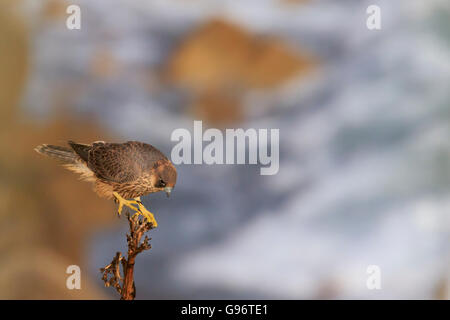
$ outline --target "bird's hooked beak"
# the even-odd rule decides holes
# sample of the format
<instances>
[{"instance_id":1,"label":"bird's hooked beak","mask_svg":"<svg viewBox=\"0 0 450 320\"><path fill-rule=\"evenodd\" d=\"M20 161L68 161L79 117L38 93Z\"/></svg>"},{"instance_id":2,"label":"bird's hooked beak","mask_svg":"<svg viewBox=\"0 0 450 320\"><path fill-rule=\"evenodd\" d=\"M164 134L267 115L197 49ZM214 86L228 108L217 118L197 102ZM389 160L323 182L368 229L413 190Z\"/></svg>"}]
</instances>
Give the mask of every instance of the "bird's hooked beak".
<instances>
[{"instance_id":1,"label":"bird's hooked beak","mask_svg":"<svg viewBox=\"0 0 450 320\"><path fill-rule=\"evenodd\" d=\"M173 189L172 187L167 187L165 188L164 189L165 193L166 191L167 197L169 197Z\"/></svg>"}]
</instances>

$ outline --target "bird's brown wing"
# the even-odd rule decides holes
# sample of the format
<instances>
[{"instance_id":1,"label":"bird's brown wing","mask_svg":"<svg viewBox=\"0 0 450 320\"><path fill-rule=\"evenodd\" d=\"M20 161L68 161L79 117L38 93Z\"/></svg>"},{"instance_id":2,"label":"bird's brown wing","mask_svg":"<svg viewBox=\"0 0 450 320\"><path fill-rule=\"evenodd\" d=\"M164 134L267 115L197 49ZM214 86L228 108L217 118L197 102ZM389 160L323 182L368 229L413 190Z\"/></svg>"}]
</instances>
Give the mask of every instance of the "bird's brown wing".
<instances>
[{"instance_id":1,"label":"bird's brown wing","mask_svg":"<svg viewBox=\"0 0 450 320\"><path fill-rule=\"evenodd\" d=\"M70 146L81 159L85 162L89 161L88 160L89 152L91 150L92 146L92 145L77 143L73 141L69 140L68 143Z\"/></svg>"},{"instance_id":2,"label":"bird's brown wing","mask_svg":"<svg viewBox=\"0 0 450 320\"><path fill-rule=\"evenodd\" d=\"M148 170L159 160L166 157L158 150L150 145L139 142L130 141L122 144L112 143L94 143L89 153L88 164L89 168L94 172L97 177L103 180L121 183L130 182L139 178L144 172Z\"/></svg>"},{"instance_id":3,"label":"bird's brown wing","mask_svg":"<svg viewBox=\"0 0 450 320\"><path fill-rule=\"evenodd\" d=\"M94 143L93 146L89 152L88 163L89 168L94 172L97 177L103 180L121 183L130 182L135 180L138 178L142 171L136 164L134 160L137 155L134 155L132 150L123 144L109 143Z\"/></svg>"}]
</instances>

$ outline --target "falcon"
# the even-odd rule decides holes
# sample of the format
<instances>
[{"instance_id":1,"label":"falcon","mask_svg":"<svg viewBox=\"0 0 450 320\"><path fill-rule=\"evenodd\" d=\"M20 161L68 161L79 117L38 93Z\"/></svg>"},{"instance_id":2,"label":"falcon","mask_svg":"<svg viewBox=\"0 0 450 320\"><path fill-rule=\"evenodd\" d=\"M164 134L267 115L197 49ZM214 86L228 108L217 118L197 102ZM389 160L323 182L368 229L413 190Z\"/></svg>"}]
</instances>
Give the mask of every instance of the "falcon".
<instances>
[{"instance_id":1,"label":"falcon","mask_svg":"<svg viewBox=\"0 0 450 320\"><path fill-rule=\"evenodd\" d=\"M119 204L118 209L119 217L124 206L144 216L156 228L157 223L152 213L143 206L140 197L147 194L164 190L169 197L175 185L177 178L176 168L166 156L152 145L136 141L130 141L123 143L107 143L103 141L97 141L90 144L84 144L68 141L68 147L44 144L38 146L34 149L39 153L58 160L68 169L79 174L82 180L93 182L95 192L101 197L115 200Z\"/></svg>"}]
</instances>

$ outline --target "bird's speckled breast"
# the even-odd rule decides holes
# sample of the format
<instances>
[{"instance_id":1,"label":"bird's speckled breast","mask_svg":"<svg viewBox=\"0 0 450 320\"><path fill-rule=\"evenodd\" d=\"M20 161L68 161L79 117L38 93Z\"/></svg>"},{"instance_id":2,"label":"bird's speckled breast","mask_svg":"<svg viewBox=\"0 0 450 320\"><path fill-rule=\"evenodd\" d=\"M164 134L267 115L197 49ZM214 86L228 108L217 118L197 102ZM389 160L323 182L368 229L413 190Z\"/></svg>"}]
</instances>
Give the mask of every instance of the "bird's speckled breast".
<instances>
[{"instance_id":1,"label":"bird's speckled breast","mask_svg":"<svg viewBox=\"0 0 450 320\"><path fill-rule=\"evenodd\" d=\"M114 191L118 192L123 198L128 199L139 197L147 194L159 191L158 189L153 188L151 177L149 174L144 174L137 179L133 181L124 183L116 183L114 182L110 184L113 186Z\"/></svg>"}]
</instances>

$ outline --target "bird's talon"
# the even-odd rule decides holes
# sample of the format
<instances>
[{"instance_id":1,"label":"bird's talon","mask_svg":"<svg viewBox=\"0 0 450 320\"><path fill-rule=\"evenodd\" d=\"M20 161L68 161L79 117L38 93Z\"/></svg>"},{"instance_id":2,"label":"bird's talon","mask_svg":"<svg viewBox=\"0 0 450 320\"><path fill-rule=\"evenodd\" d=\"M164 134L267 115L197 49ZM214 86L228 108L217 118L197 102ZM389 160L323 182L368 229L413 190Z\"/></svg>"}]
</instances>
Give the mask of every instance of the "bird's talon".
<instances>
[{"instance_id":1,"label":"bird's talon","mask_svg":"<svg viewBox=\"0 0 450 320\"><path fill-rule=\"evenodd\" d=\"M125 206L135 211L132 217L134 217L136 214L141 215L145 218L146 218L148 222L152 224L153 228L156 228L158 224L157 223L152 213L145 208L145 207L140 200L140 198L136 198L132 200L127 200L125 199L116 192L112 193L119 204L118 213L119 217L120 217L123 207L124 206Z\"/></svg>"}]
</instances>

